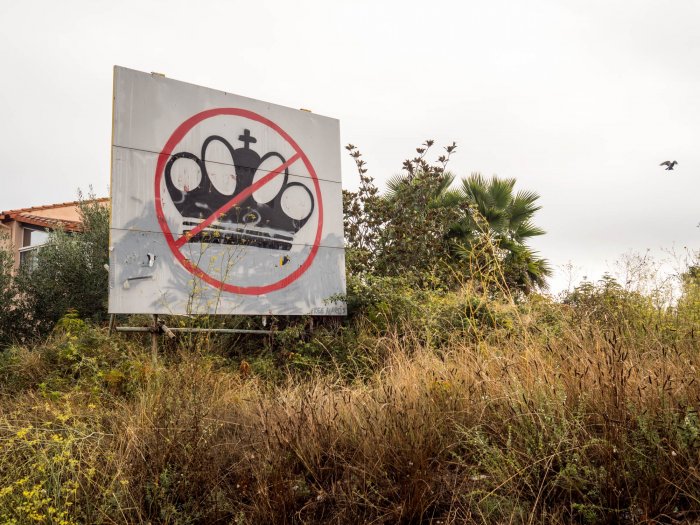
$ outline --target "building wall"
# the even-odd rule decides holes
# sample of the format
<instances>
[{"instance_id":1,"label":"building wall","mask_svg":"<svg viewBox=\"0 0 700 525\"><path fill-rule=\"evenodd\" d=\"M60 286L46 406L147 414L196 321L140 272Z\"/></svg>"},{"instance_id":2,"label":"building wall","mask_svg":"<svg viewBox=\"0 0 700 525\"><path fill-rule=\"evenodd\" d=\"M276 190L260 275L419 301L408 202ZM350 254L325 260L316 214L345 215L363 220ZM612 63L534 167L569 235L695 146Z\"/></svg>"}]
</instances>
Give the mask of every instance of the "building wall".
<instances>
[{"instance_id":1,"label":"building wall","mask_svg":"<svg viewBox=\"0 0 700 525\"><path fill-rule=\"evenodd\" d=\"M17 220L5 225L9 226L10 234L10 241L15 260L14 265L15 270L19 269L20 263L20 251L19 251L22 246L23 232L23 228L21 224Z\"/></svg>"},{"instance_id":2,"label":"building wall","mask_svg":"<svg viewBox=\"0 0 700 525\"><path fill-rule=\"evenodd\" d=\"M4 222L0 222L0 233L5 232L9 234L9 247L14 253L14 267L16 271L19 267L21 259L20 250L23 246L24 227L36 230L49 230L54 229L33 225L39 219L50 219L47 224L57 224L50 221L66 221L64 225L73 223L71 228L75 229L75 224L80 222L79 204L74 202L63 205L52 205L44 207L36 207L4 212ZM109 198L96 199L102 205L109 206ZM23 214L25 220L30 221L25 224L23 220ZM8 242L6 238L5 243L7 247Z\"/></svg>"},{"instance_id":3,"label":"building wall","mask_svg":"<svg viewBox=\"0 0 700 525\"><path fill-rule=\"evenodd\" d=\"M31 211L31 214L40 217L44 217L53 219L75 221L80 221L79 208L75 205L67 205L69 206L55 207L48 209Z\"/></svg>"},{"instance_id":4,"label":"building wall","mask_svg":"<svg viewBox=\"0 0 700 525\"><path fill-rule=\"evenodd\" d=\"M12 245L11 236L11 231L10 227L4 224L0 223L0 250L7 250L11 249Z\"/></svg>"}]
</instances>

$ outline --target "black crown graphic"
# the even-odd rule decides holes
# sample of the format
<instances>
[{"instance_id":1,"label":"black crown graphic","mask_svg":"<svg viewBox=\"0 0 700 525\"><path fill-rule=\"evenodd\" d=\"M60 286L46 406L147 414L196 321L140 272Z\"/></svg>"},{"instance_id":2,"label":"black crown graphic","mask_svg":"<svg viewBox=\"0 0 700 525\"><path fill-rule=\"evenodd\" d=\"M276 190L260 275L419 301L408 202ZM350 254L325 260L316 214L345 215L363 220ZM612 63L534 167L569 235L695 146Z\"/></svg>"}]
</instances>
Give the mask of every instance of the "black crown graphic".
<instances>
[{"instance_id":1,"label":"black crown graphic","mask_svg":"<svg viewBox=\"0 0 700 525\"><path fill-rule=\"evenodd\" d=\"M236 149L223 137L214 134L204 140L200 158L189 152L181 152L172 156L166 164L164 175L167 189L176 208L183 217L182 235L189 235L188 242L203 242L254 246L271 249L291 250L293 237L306 223L314 211L314 201L312 193L304 184L288 181L289 174L287 168L277 176L283 177L283 182L277 194L267 202L255 201L254 192L236 204L212 224L193 235L189 233L200 223L252 185L258 168L269 158L277 158L281 166L287 160L278 152L268 152L262 157L249 146L257 141L247 128L238 139L244 143L243 147ZM208 146L215 141L220 142L229 151L235 169L236 179L235 191L231 194L221 193L212 182L207 170L206 154ZM201 175L199 185L193 189L185 187L182 191L173 183L171 170L178 159L190 159L198 165ZM308 213L302 218L292 218L283 210L282 196L293 187L304 189L308 199Z\"/></svg>"}]
</instances>

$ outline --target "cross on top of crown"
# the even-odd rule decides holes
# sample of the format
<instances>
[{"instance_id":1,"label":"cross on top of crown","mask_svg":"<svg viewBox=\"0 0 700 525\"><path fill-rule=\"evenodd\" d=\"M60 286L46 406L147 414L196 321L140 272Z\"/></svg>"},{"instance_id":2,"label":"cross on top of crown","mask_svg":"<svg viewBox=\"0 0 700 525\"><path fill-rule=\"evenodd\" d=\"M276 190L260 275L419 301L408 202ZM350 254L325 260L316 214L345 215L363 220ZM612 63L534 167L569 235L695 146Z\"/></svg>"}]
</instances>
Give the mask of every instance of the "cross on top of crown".
<instances>
[{"instance_id":1,"label":"cross on top of crown","mask_svg":"<svg viewBox=\"0 0 700 525\"><path fill-rule=\"evenodd\" d=\"M250 142L251 143L256 143L257 139L252 136L249 129L244 129L244 134L239 136L239 140L243 142L244 142L244 147L245 149L249 149Z\"/></svg>"}]
</instances>

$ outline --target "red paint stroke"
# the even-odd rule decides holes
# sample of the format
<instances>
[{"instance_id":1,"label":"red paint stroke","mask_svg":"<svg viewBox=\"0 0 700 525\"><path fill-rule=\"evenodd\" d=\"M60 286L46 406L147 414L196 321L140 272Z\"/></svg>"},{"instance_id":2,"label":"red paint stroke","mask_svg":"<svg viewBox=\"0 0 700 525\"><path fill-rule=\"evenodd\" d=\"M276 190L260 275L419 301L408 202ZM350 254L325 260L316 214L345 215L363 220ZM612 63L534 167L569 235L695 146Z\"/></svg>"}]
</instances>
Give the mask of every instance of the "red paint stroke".
<instances>
[{"instance_id":1,"label":"red paint stroke","mask_svg":"<svg viewBox=\"0 0 700 525\"><path fill-rule=\"evenodd\" d=\"M154 184L156 213L159 224L164 234L166 241L176 258L186 270L214 287L231 293L247 295L259 295L283 289L301 277L312 264L320 246L323 226L323 202L318 177L308 157L294 140L279 125L268 119L251 111L239 108L218 108L200 112L183 122L170 136L159 156L156 168ZM220 215L271 180L298 159L302 160L312 179L317 201L318 223L314 240L309 255L297 269L285 278L263 286L237 286L217 280L189 261L180 249L185 242L182 237L176 240L171 232L164 214L161 197L161 183L165 165L173 151L189 131L201 121L220 115L238 116L262 123L275 131L294 149L295 153L289 160L223 206L192 231L196 233L212 223Z\"/></svg>"}]
</instances>

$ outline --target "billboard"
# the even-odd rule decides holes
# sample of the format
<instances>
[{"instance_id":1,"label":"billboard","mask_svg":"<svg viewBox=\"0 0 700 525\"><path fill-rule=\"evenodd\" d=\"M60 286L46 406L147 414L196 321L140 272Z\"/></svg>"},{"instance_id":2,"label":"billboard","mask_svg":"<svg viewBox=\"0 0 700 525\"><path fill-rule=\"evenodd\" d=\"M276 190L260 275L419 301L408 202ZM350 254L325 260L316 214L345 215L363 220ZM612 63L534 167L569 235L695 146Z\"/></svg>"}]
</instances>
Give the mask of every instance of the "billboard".
<instances>
[{"instance_id":1,"label":"billboard","mask_svg":"<svg viewBox=\"0 0 700 525\"><path fill-rule=\"evenodd\" d=\"M339 125L338 120L120 67L115 67L112 154L109 313L196 314L281 314L344 315L347 310L342 298L345 292L344 255Z\"/></svg>"}]
</instances>

